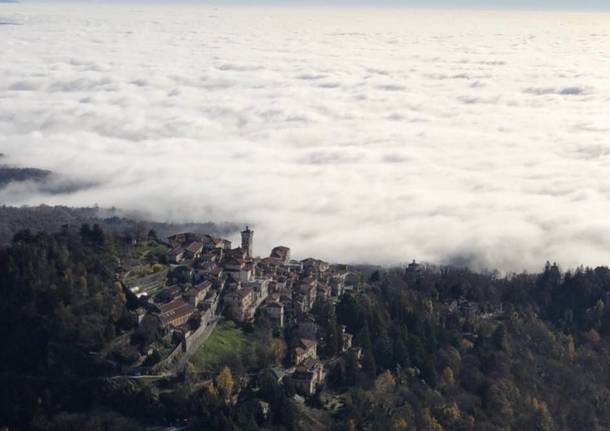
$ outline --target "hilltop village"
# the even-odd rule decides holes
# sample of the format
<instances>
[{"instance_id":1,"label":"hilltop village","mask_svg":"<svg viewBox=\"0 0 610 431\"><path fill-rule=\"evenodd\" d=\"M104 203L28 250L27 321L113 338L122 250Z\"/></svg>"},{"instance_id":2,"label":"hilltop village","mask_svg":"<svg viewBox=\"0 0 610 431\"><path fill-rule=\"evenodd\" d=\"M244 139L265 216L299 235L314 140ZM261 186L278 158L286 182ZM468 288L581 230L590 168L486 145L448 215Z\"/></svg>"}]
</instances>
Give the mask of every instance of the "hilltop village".
<instances>
[{"instance_id":1,"label":"hilltop village","mask_svg":"<svg viewBox=\"0 0 610 431\"><path fill-rule=\"evenodd\" d=\"M147 362L145 358L135 367L124 369L126 373L157 373L170 369L181 370L192 355L203 346L218 322L223 316L241 325L252 323L261 315L272 324L275 333L286 339L287 350L282 369L275 369L280 377L290 375L298 394L312 395L324 382L329 364L333 363L333 358L322 361L318 354L321 333L311 312L316 301L322 301L333 306L345 292L357 289L362 275L351 271L347 265L333 265L311 258L300 261L291 259L291 249L285 246L274 247L266 258L254 255L254 231L247 227L241 233L241 246L234 248L227 239L192 233L175 234L168 238L169 249L166 255L167 269L160 274L167 277L163 286L152 295L145 289L146 279L140 279L128 284L130 292L138 298L139 307L135 310L140 328L154 328L177 344L173 350L168 350L166 356L150 367L140 365ZM353 336L342 326L339 351L353 350L358 358L362 350L353 345Z\"/></svg>"}]
</instances>

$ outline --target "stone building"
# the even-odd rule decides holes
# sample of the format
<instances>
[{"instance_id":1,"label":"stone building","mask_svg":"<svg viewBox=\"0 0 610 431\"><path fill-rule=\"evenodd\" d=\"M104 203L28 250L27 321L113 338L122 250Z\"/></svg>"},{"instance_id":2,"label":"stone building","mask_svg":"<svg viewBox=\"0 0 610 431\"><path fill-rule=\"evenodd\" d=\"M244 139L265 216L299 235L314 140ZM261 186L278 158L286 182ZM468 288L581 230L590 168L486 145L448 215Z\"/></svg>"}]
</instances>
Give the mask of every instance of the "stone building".
<instances>
[{"instance_id":1,"label":"stone building","mask_svg":"<svg viewBox=\"0 0 610 431\"><path fill-rule=\"evenodd\" d=\"M248 226L247 225L245 230L241 232L241 248L245 250L247 259L248 258L252 258L253 256L253 251L252 247L253 243L253 237L254 231L250 230Z\"/></svg>"},{"instance_id":2,"label":"stone building","mask_svg":"<svg viewBox=\"0 0 610 431\"><path fill-rule=\"evenodd\" d=\"M291 377L296 390L299 394L309 396L314 394L319 386L324 382L325 376L324 368L321 362L314 358L307 358L298 366Z\"/></svg>"},{"instance_id":3,"label":"stone building","mask_svg":"<svg viewBox=\"0 0 610 431\"><path fill-rule=\"evenodd\" d=\"M317 342L313 340L307 339L300 339L297 344L292 351L292 356L293 362L296 366L301 363L306 359L311 358L317 358Z\"/></svg>"}]
</instances>

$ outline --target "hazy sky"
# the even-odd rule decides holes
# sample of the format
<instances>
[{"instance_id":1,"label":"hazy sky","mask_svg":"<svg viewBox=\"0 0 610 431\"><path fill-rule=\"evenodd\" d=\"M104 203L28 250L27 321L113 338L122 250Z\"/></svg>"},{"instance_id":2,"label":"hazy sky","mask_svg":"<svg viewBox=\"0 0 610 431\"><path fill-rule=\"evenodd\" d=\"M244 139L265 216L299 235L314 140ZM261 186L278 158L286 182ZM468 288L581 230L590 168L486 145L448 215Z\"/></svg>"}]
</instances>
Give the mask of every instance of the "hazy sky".
<instances>
[{"instance_id":1,"label":"hazy sky","mask_svg":"<svg viewBox=\"0 0 610 431\"><path fill-rule=\"evenodd\" d=\"M610 0L604 0L177 0L62 0L22 0L22 2L45 2L60 3L69 2L125 4L130 3L163 3L167 4L178 3L226 5L254 5L258 4L287 5L310 5L343 6L357 5L371 7L414 7L435 8L439 7L456 8L512 9L565 10L610 10Z\"/></svg>"}]
</instances>

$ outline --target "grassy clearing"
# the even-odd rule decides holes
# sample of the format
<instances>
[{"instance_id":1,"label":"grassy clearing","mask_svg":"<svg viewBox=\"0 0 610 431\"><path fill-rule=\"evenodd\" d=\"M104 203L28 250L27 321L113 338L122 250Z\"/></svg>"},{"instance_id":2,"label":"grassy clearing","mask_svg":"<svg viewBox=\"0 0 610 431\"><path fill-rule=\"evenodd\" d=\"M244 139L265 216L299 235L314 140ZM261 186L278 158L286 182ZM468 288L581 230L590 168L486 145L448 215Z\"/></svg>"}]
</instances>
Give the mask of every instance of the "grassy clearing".
<instances>
[{"instance_id":1,"label":"grassy clearing","mask_svg":"<svg viewBox=\"0 0 610 431\"><path fill-rule=\"evenodd\" d=\"M160 244L154 241L143 241L134 246L132 250L136 258L144 258L151 254L157 256L161 256L166 254L168 250L168 247L162 244Z\"/></svg>"},{"instance_id":2,"label":"grassy clearing","mask_svg":"<svg viewBox=\"0 0 610 431\"><path fill-rule=\"evenodd\" d=\"M197 370L201 370L205 369L216 373L225 363L225 358L230 354L240 355L246 341L246 338L242 330L235 325L233 321L222 320L216 327L204 345L194 354L190 360Z\"/></svg>"}]
</instances>

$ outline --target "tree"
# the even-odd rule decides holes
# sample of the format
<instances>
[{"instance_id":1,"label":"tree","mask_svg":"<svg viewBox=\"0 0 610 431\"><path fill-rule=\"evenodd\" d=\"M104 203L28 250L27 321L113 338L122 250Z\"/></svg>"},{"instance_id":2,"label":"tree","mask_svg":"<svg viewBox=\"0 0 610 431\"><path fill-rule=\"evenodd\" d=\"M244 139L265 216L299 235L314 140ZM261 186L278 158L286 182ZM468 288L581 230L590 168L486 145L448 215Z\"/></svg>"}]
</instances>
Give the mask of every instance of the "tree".
<instances>
[{"instance_id":1,"label":"tree","mask_svg":"<svg viewBox=\"0 0 610 431\"><path fill-rule=\"evenodd\" d=\"M85 223L81 225L80 232L80 236L83 242L87 242L90 241L92 233L90 225L87 223Z\"/></svg>"},{"instance_id":2,"label":"tree","mask_svg":"<svg viewBox=\"0 0 610 431\"><path fill-rule=\"evenodd\" d=\"M567 336L567 342L566 351L568 359L572 362L575 360L576 356L576 352L575 348L574 339L572 335Z\"/></svg>"},{"instance_id":3,"label":"tree","mask_svg":"<svg viewBox=\"0 0 610 431\"><path fill-rule=\"evenodd\" d=\"M150 229L147 235L148 240L154 241L158 241L157 233L156 232L154 229Z\"/></svg>"},{"instance_id":4,"label":"tree","mask_svg":"<svg viewBox=\"0 0 610 431\"><path fill-rule=\"evenodd\" d=\"M598 332L593 328L591 328L586 334L587 339L591 344L595 346L599 344L601 340L601 338Z\"/></svg>"},{"instance_id":5,"label":"tree","mask_svg":"<svg viewBox=\"0 0 610 431\"><path fill-rule=\"evenodd\" d=\"M532 398L531 404L533 412L530 421L530 425L532 430L539 431L550 431L554 429L554 424L550 414L546 403L535 398Z\"/></svg>"},{"instance_id":6,"label":"tree","mask_svg":"<svg viewBox=\"0 0 610 431\"><path fill-rule=\"evenodd\" d=\"M99 245L103 245L104 243L105 235L103 231L99 225L98 224L94 224L93 229L92 227L90 239L91 240L93 244Z\"/></svg>"},{"instance_id":7,"label":"tree","mask_svg":"<svg viewBox=\"0 0 610 431\"><path fill-rule=\"evenodd\" d=\"M506 351L508 347L506 336L506 330L504 324L499 324L495 329L492 338L495 348L499 350Z\"/></svg>"},{"instance_id":8,"label":"tree","mask_svg":"<svg viewBox=\"0 0 610 431\"><path fill-rule=\"evenodd\" d=\"M421 417L423 424L423 429L427 431L443 431L443 427L441 425L437 420L431 413L429 408L425 408L422 413Z\"/></svg>"},{"instance_id":9,"label":"tree","mask_svg":"<svg viewBox=\"0 0 610 431\"><path fill-rule=\"evenodd\" d=\"M434 387L436 386L437 378L433 355L432 357L430 354L425 360L421 371L423 379L431 386Z\"/></svg>"},{"instance_id":10,"label":"tree","mask_svg":"<svg viewBox=\"0 0 610 431\"><path fill-rule=\"evenodd\" d=\"M226 365L221 371L216 378L216 383L223 398L228 399L231 395L233 391L234 387L234 382L233 377L229 368Z\"/></svg>"},{"instance_id":11,"label":"tree","mask_svg":"<svg viewBox=\"0 0 610 431\"><path fill-rule=\"evenodd\" d=\"M443 425L449 429L454 429L456 425L461 418L462 414L456 402L452 402L443 407L441 411L441 418Z\"/></svg>"},{"instance_id":12,"label":"tree","mask_svg":"<svg viewBox=\"0 0 610 431\"><path fill-rule=\"evenodd\" d=\"M370 284L371 283L375 283L380 281L381 277L380 271L379 270L375 270L371 275L369 279Z\"/></svg>"},{"instance_id":13,"label":"tree","mask_svg":"<svg viewBox=\"0 0 610 431\"><path fill-rule=\"evenodd\" d=\"M451 368L447 367L443 369L443 380L445 384L449 386L453 385L455 381L454 374Z\"/></svg>"}]
</instances>

